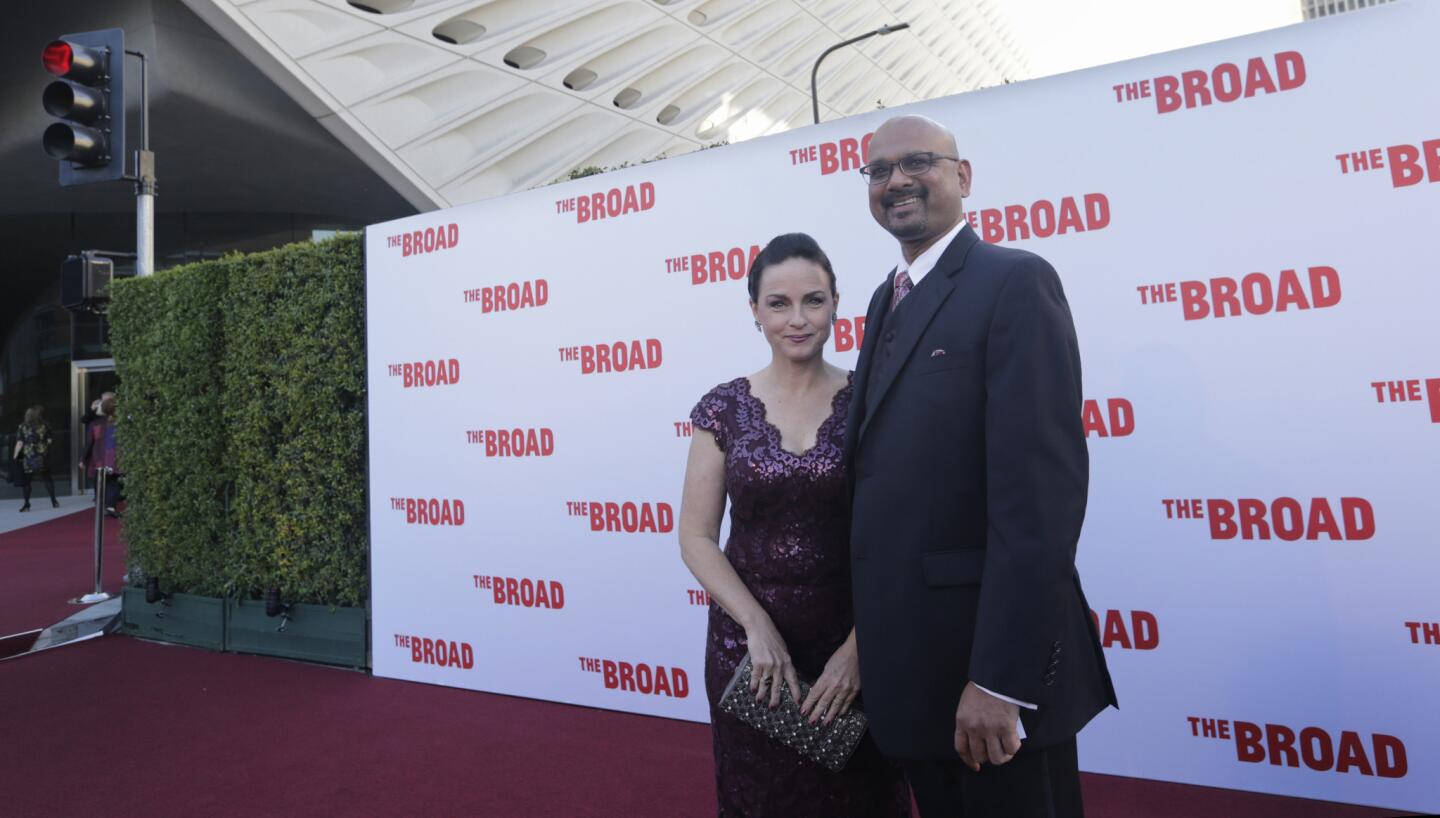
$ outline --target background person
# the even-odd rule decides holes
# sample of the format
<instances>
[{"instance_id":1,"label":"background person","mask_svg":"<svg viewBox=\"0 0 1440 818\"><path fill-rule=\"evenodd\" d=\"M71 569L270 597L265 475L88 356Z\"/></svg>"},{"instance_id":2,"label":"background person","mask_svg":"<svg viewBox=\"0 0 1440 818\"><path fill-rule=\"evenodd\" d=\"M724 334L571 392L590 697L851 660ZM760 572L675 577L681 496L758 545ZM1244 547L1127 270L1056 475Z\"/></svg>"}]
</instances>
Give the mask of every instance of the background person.
<instances>
[{"instance_id":1,"label":"background person","mask_svg":"<svg viewBox=\"0 0 1440 818\"><path fill-rule=\"evenodd\" d=\"M53 443L53 436L44 418L44 408L40 404L28 408L18 429L15 449L11 456L21 461L23 472L23 504L19 511L29 511L33 481L37 475L44 480L53 507L59 506L47 457L49 449Z\"/></svg>"},{"instance_id":2,"label":"background person","mask_svg":"<svg viewBox=\"0 0 1440 818\"><path fill-rule=\"evenodd\" d=\"M107 391L92 401L88 409L82 416L80 420L82 427L86 427L101 415L100 409L103 402L106 398L114 398L116 393Z\"/></svg>"},{"instance_id":3,"label":"background person","mask_svg":"<svg viewBox=\"0 0 1440 818\"><path fill-rule=\"evenodd\" d=\"M106 400L115 398L115 393L106 391L92 401L86 412L81 417L80 422L85 444L79 463L79 467L83 478L93 478L95 472L90 466L94 453L94 434L91 426L104 418L102 407ZM92 484L92 492L98 488L98 484Z\"/></svg>"},{"instance_id":4,"label":"background person","mask_svg":"<svg viewBox=\"0 0 1440 818\"><path fill-rule=\"evenodd\" d=\"M116 507L121 498L120 487L120 476L116 471L117 454L115 412L119 401L114 393L107 392L102 395L95 417L87 426L87 446L80 465L95 482L95 489L98 494L98 471L102 468L110 469L111 473L106 476L106 496L103 500L107 515L119 516ZM97 502L102 501L97 495Z\"/></svg>"},{"instance_id":5,"label":"background person","mask_svg":"<svg viewBox=\"0 0 1440 818\"><path fill-rule=\"evenodd\" d=\"M1116 698L1074 563L1087 498L1088 458L1082 425L1080 359L1070 311L1055 270L1038 255L983 243L963 220L963 197L969 194L972 172L947 128L921 116L888 119L872 137L866 176L871 215L900 242L900 262L871 297L855 379L846 450L853 475L852 559L857 630L871 732L884 752L902 760L923 816L1065 817L1082 815L1075 734Z\"/></svg>"},{"instance_id":6,"label":"background person","mask_svg":"<svg viewBox=\"0 0 1440 818\"><path fill-rule=\"evenodd\" d=\"M747 281L754 323L772 349L772 362L759 372L718 385L702 398L691 414L694 430L685 477L679 532L683 560L711 596L704 677L710 705L720 815L831 818L909 816L909 797L898 769L883 758L866 738L843 770L833 773L715 707L747 650L751 657L754 695L777 706L783 683L796 692L798 675L817 679L803 709L812 720L828 720L848 710L860 689L851 613L842 442L851 389L848 372L824 362L822 353L836 315L838 295L830 262L810 236L790 233L773 239L753 262ZM723 554L718 541L727 494L731 505L731 530Z\"/></svg>"}]
</instances>

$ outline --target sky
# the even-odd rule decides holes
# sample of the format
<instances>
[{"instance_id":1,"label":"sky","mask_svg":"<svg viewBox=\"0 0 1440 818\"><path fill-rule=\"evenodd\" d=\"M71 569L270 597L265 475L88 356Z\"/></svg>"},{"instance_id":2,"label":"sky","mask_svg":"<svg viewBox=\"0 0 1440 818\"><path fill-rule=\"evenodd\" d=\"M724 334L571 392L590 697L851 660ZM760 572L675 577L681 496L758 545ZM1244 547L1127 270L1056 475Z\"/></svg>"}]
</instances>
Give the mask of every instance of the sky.
<instances>
[{"instance_id":1,"label":"sky","mask_svg":"<svg viewBox=\"0 0 1440 818\"><path fill-rule=\"evenodd\" d=\"M1032 79L1247 34L1301 22L1301 0L998 0L1028 53Z\"/></svg>"}]
</instances>

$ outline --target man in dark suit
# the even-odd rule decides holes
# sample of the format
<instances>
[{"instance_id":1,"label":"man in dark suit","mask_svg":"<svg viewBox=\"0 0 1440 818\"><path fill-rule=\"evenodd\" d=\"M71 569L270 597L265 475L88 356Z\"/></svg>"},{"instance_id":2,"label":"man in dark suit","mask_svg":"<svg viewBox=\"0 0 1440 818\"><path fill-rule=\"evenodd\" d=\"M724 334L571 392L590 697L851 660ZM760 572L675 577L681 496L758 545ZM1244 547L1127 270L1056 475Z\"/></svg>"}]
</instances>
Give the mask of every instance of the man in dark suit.
<instances>
[{"instance_id":1,"label":"man in dark suit","mask_svg":"<svg viewBox=\"0 0 1440 818\"><path fill-rule=\"evenodd\" d=\"M903 762L923 816L1081 816L1075 735L1094 715L1117 702L1074 561L1087 498L1088 457L1083 430L1080 360L1073 323L1059 278L1046 260L1027 252L985 244L963 220L962 198L969 195L972 173L948 129L925 117L907 116L887 120L872 137L866 175L872 214L900 243L901 261L870 299L845 443L853 488L852 566L856 623L864 701L874 739L885 753Z\"/></svg>"}]
</instances>

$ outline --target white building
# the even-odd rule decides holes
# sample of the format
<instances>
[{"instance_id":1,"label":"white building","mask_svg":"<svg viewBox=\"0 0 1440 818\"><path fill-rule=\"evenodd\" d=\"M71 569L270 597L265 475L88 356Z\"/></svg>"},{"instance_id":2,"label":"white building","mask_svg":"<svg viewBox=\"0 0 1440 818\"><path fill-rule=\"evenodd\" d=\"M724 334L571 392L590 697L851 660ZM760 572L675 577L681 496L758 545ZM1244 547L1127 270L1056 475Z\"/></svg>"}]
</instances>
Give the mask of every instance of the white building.
<instances>
[{"instance_id":1,"label":"white building","mask_svg":"<svg viewBox=\"0 0 1440 818\"><path fill-rule=\"evenodd\" d=\"M1392 0L1301 0L1302 12L1305 20L1309 20L1387 3Z\"/></svg>"},{"instance_id":2,"label":"white building","mask_svg":"<svg viewBox=\"0 0 1440 818\"><path fill-rule=\"evenodd\" d=\"M788 130L811 122L810 69L826 48L886 24L908 22L910 29L841 49L825 59L817 82L823 120L1028 78L1023 49L1008 28L999 0L295 0L183 0L194 11L419 210L444 207L543 185L583 166L611 167Z\"/></svg>"}]
</instances>

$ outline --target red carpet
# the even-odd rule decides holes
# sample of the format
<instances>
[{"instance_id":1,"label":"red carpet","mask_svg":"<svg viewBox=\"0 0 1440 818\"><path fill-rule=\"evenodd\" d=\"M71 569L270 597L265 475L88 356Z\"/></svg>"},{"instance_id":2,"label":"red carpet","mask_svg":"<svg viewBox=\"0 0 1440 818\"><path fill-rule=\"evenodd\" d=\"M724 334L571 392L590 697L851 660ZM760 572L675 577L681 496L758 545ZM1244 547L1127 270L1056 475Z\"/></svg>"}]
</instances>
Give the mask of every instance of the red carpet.
<instances>
[{"instance_id":1,"label":"red carpet","mask_svg":"<svg viewBox=\"0 0 1440 818\"><path fill-rule=\"evenodd\" d=\"M698 725L373 678L357 673L257 657L219 654L113 636L0 665L0 774L4 816L106 815L189 816L626 816L630 818L674 818L715 814L708 727ZM1276 818L1370 818L1394 812L1088 774L1083 783L1090 818Z\"/></svg>"},{"instance_id":2,"label":"red carpet","mask_svg":"<svg viewBox=\"0 0 1440 818\"><path fill-rule=\"evenodd\" d=\"M49 626L80 610L78 606L67 604L68 600L92 591L94 579L94 513L92 509L0 535L0 636ZM103 589L118 594L124 572L125 549L120 539L120 520L106 518L103 576Z\"/></svg>"},{"instance_id":3,"label":"red carpet","mask_svg":"<svg viewBox=\"0 0 1440 818\"><path fill-rule=\"evenodd\" d=\"M714 815L714 792L707 726L372 678L363 674L265 658L214 653L112 636L0 664L0 816L142 815L149 816L533 816L659 818ZM0 536L0 634L51 624L74 610L63 599L87 588L90 518L83 514ZM1376 818L1392 811L1087 774L1083 784L1089 818ZM120 548L107 555L110 591L118 585Z\"/></svg>"},{"instance_id":4,"label":"red carpet","mask_svg":"<svg viewBox=\"0 0 1440 818\"><path fill-rule=\"evenodd\" d=\"M189 816L698 816L713 808L708 732L704 726L371 678L363 674L256 657L218 654L113 636L0 665L0 761L6 816L105 815Z\"/></svg>"}]
</instances>

